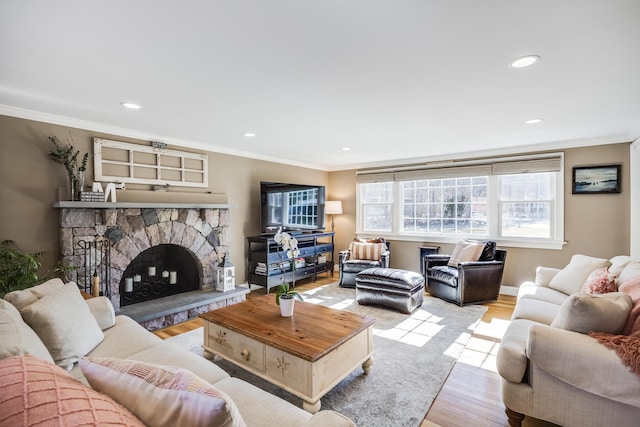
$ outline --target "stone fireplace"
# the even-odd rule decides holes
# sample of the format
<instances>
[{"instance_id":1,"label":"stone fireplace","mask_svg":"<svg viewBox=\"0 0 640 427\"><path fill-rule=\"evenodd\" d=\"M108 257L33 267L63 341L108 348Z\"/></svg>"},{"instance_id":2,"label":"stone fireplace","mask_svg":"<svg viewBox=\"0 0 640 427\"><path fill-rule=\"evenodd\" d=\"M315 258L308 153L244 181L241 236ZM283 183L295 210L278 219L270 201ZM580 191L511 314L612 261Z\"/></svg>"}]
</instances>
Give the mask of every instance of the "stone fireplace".
<instances>
[{"instance_id":1,"label":"stone fireplace","mask_svg":"<svg viewBox=\"0 0 640 427\"><path fill-rule=\"evenodd\" d=\"M229 252L230 205L193 205L181 204L81 202L58 202L54 206L60 208L60 237L62 261L65 266L75 266L80 268L67 274L65 279L75 281L81 288L90 292L92 275L100 275L100 294L109 297L117 313L130 315L148 328L153 329L195 317L200 313L245 300L244 290L223 292L216 292L218 265ZM100 250L86 251L87 242L109 240L109 254ZM153 302L157 314L149 313L143 308ZM134 279L134 286L128 288Z\"/></svg>"}]
</instances>

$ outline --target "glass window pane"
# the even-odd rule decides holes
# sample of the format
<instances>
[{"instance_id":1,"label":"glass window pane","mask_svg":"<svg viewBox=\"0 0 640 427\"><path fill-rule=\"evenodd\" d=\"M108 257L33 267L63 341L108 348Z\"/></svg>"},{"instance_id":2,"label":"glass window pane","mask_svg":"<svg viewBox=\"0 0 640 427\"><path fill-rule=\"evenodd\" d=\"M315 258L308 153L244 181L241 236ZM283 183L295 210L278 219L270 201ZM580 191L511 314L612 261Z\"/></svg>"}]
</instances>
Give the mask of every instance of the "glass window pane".
<instances>
[{"instance_id":1,"label":"glass window pane","mask_svg":"<svg viewBox=\"0 0 640 427\"><path fill-rule=\"evenodd\" d=\"M501 224L501 231L503 236L514 237L551 238L551 202L510 202L508 203L503 203L501 211L502 215Z\"/></svg>"},{"instance_id":2,"label":"glass window pane","mask_svg":"<svg viewBox=\"0 0 640 427\"><path fill-rule=\"evenodd\" d=\"M363 225L364 231L391 231L392 227L391 220L391 212L392 208L391 205L363 205L364 212L363 219Z\"/></svg>"}]
</instances>

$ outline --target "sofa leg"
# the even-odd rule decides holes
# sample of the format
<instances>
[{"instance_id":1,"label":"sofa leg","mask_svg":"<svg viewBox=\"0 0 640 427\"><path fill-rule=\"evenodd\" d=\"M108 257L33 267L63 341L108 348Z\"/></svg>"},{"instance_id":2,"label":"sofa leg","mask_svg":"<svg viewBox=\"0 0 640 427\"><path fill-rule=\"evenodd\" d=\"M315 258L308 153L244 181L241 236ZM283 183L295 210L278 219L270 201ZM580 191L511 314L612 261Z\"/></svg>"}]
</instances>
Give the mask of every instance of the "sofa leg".
<instances>
[{"instance_id":1,"label":"sofa leg","mask_svg":"<svg viewBox=\"0 0 640 427\"><path fill-rule=\"evenodd\" d=\"M525 417L525 415L514 411L506 407L505 412L508 418L508 423L510 427L521 427L523 421Z\"/></svg>"}]
</instances>

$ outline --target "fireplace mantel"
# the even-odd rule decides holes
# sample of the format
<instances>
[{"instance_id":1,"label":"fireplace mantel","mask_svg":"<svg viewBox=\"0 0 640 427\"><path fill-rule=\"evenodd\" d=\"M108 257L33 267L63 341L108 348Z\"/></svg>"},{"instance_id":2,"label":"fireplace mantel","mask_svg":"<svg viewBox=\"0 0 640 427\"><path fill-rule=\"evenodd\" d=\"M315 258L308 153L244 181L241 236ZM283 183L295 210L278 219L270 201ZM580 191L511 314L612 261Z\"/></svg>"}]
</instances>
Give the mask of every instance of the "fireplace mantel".
<instances>
[{"instance_id":1,"label":"fireplace mantel","mask_svg":"<svg viewBox=\"0 0 640 427\"><path fill-rule=\"evenodd\" d=\"M195 203L178 203L156 202L92 202L70 201L58 201L53 204L53 208L74 209L116 209L145 208L168 209L173 208L182 209L224 209L237 208L237 205L227 204Z\"/></svg>"}]
</instances>

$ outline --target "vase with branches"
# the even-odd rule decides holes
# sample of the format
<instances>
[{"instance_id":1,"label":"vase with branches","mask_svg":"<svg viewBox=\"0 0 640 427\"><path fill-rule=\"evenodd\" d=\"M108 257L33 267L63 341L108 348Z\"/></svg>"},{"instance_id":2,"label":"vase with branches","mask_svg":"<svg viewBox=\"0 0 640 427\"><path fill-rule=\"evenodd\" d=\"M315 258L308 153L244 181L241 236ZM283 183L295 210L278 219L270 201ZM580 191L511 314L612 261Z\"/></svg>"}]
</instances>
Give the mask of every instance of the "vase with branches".
<instances>
[{"instance_id":1,"label":"vase with branches","mask_svg":"<svg viewBox=\"0 0 640 427\"><path fill-rule=\"evenodd\" d=\"M60 142L57 137L51 135L48 139L55 146L49 153L49 157L54 161L61 164L65 167L68 177L71 196L71 200L75 200L76 191L82 191L84 184L84 172L85 174L89 154L85 153L79 161L78 158L80 153L71 142L65 143Z\"/></svg>"}]
</instances>

